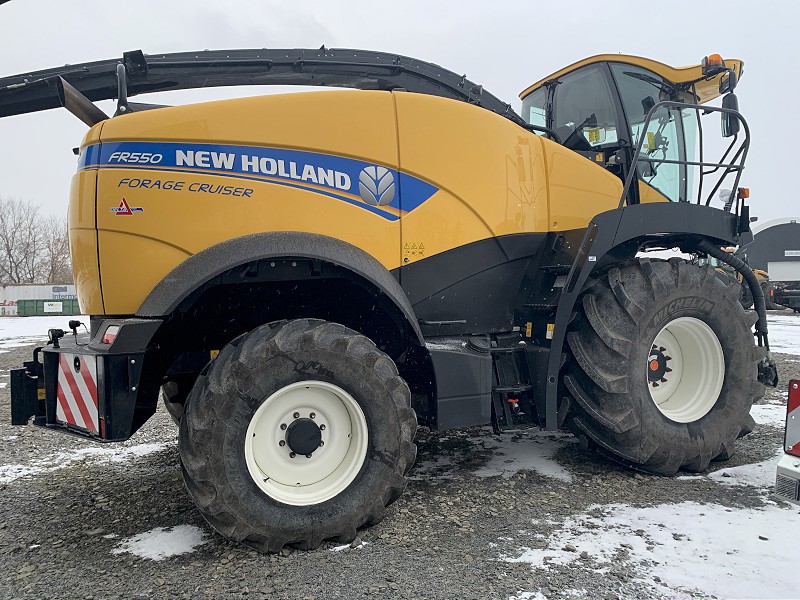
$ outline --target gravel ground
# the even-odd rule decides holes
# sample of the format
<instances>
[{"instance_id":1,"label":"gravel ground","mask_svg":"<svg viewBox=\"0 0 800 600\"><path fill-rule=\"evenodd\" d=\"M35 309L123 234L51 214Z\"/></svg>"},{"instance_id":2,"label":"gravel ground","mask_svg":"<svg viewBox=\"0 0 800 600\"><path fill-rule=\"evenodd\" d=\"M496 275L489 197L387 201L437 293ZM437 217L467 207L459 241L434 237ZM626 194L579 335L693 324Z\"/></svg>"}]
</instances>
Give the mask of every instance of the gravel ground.
<instances>
[{"instance_id":1,"label":"gravel ground","mask_svg":"<svg viewBox=\"0 0 800 600\"><path fill-rule=\"evenodd\" d=\"M497 454L492 448L501 442L485 428L418 435L419 457L406 493L390 508L384 522L362 532L356 544L334 551L333 543L311 552L284 551L281 555L266 556L224 540L209 529L190 501L180 476L176 427L162 409L128 443L105 446L31 427L10 427L8 371L29 358L31 348L18 348L0 356L0 465L16 465L18 478L0 484L0 597L46 598L357 598L361 597L508 598L526 590L532 597L565 598L577 590L587 590L590 598L653 597L657 590L641 579L637 568L623 561L610 567L580 548L563 548L581 555L571 564L539 569L502 559L519 555L520 546L547 547L547 538L567 517L583 514L593 504L625 503L640 507L687 500L720 504L733 509L765 506L766 498L749 486L723 486L706 477L687 479L653 477L626 470L559 435L532 431L516 437L505 436L505 476L478 476ZM206 541L193 552L156 561L126 553L112 553L125 538L160 527L165 529L188 525L203 529ZM735 459L712 466L713 470L771 459L782 442L782 429L760 424L753 433L740 441ZM547 475L523 468L513 451L514 443L550 447L563 471ZM786 381L800 377L800 360L794 355L776 355L782 385L769 391L762 402L785 402Z\"/></svg>"}]
</instances>

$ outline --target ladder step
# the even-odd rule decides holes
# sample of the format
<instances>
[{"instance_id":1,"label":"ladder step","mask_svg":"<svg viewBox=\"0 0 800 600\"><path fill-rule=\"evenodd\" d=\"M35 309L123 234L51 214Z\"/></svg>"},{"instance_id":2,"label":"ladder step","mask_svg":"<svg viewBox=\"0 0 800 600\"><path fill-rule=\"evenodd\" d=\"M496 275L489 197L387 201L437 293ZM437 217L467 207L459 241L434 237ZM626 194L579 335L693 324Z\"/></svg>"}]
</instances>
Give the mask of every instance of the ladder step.
<instances>
[{"instance_id":1,"label":"ladder step","mask_svg":"<svg viewBox=\"0 0 800 600\"><path fill-rule=\"evenodd\" d=\"M517 347L504 347L496 348L498 347L493 347L489 349L490 353L494 355L513 354L513 353L522 351L527 347L523 346L519 346Z\"/></svg>"},{"instance_id":2,"label":"ladder step","mask_svg":"<svg viewBox=\"0 0 800 600\"><path fill-rule=\"evenodd\" d=\"M572 266L571 264L567 264L563 265L544 265L539 267L539 269L548 272L559 274L567 274L570 270Z\"/></svg>"},{"instance_id":3,"label":"ladder step","mask_svg":"<svg viewBox=\"0 0 800 600\"><path fill-rule=\"evenodd\" d=\"M557 309L558 305L545 304L539 303L526 303L522 305L522 306L531 310L535 312L552 312Z\"/></svg>"},{"instance_id":4,"label":"ladder step","mask_svg":"<svg viewBox=\"0 0 800 600\"><path fill-rule=\"evenodd\" d=\"M521 385L509 386L496 386L492 388L493 392L502 393L521 393L528 392L533 390L533 386L526 384L519 384Z\"/></svg>"}]
</instances>

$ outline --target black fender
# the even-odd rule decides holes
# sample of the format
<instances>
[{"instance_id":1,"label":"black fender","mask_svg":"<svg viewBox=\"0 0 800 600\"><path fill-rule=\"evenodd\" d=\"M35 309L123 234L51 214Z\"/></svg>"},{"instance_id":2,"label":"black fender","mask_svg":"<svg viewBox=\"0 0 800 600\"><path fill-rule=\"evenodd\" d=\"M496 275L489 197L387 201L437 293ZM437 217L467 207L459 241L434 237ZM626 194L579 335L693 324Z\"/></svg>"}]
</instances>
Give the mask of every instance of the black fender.
<instances>
[{"instance_id":1,"label":"black fender","mask_svg":"<svg viewBox=\"0 0 800 600\"><path fill-rule=\"evenodd\" d=\"M171 314L195 291L226 271L252 262L273 258L302 258L324 261L344 268L373 285L390 299L403 315L418 344L424 346L422 332L409 300L398 282L386 268L372 256L363 250L340 240L319 234L287 231L258 233L227 240L196 253L177 266L161 280L145 299L137 311L135 316L147 318L165 317Z\"/></svg>"},{"instance_id":2,"label":"black fender","mask_svg":"<svg viewBox=\"0 0 800 600\"><path fill-rule=\"evenodd\" d=\"M603 212L594 217L588 227L570 270L558 303L545 383L545 394L537 394L537 408L540 415L544 414L547 430L557 430L558 391L564 342L576 302L592 272L609 266L626 258L632 258L638 250L647 247L680 248L687 253L695 249L705 240L718 247L748 243L752 238L748 223L742 224L736 214L707 206L683 202L659 202L643 204L636 204Z\"/></svg>"}]
</instances>

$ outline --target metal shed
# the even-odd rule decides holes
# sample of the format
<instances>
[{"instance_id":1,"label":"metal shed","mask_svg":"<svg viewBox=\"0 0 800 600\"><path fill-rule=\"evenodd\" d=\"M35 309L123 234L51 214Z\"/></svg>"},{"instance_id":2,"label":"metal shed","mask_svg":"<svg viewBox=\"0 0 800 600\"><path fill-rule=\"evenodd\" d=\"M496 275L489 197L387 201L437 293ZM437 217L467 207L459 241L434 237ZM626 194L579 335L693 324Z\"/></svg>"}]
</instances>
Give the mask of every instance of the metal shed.
<instances>
[{"instance_id":1,"label":"metal shed","mask_svg":"<svg viewBox=\"0 0 800 600\"><path fill-rule=\"evenodd\" d=\"M787 217L753 225L754 240L745 247L750 267L766 270L769 274L770 280L774 282L800 282L800 217Z\"/></svg>"}]
</instances>

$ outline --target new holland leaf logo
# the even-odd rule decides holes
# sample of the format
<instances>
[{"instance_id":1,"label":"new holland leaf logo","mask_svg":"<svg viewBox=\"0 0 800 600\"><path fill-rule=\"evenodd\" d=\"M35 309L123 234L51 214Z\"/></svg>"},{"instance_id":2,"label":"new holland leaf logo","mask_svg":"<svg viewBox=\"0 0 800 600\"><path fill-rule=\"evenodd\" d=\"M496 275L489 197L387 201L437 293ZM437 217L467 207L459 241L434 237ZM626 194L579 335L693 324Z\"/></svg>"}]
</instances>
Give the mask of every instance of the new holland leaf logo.
<instances>
[{"instance_id":1,"label":"new holland leaf logo","mask_svg":"<svg viewBox=\"0 0 800 600\"><path fill-rule=\"evenodd\" d=\"M395 184L394 177L391 171L383 167L377 166L370 166L363 169L359 175L359 193L364 202L373 206L384 206L390 204L395 196Z\"/></svg>"},{"instance_id":2,"label":"new holland leaf logo","mask_svg":"<svg viewBox=\"0 0 800 600\"><path fill-rule=\"evenodd\" d=\"M123 197L118 207L111 207L110 212L114 213L118 216L123 215L131 215L137 212L144 212L144 209L141 207L130 207L125 198Z\"/></svg>"}]
</instances>

